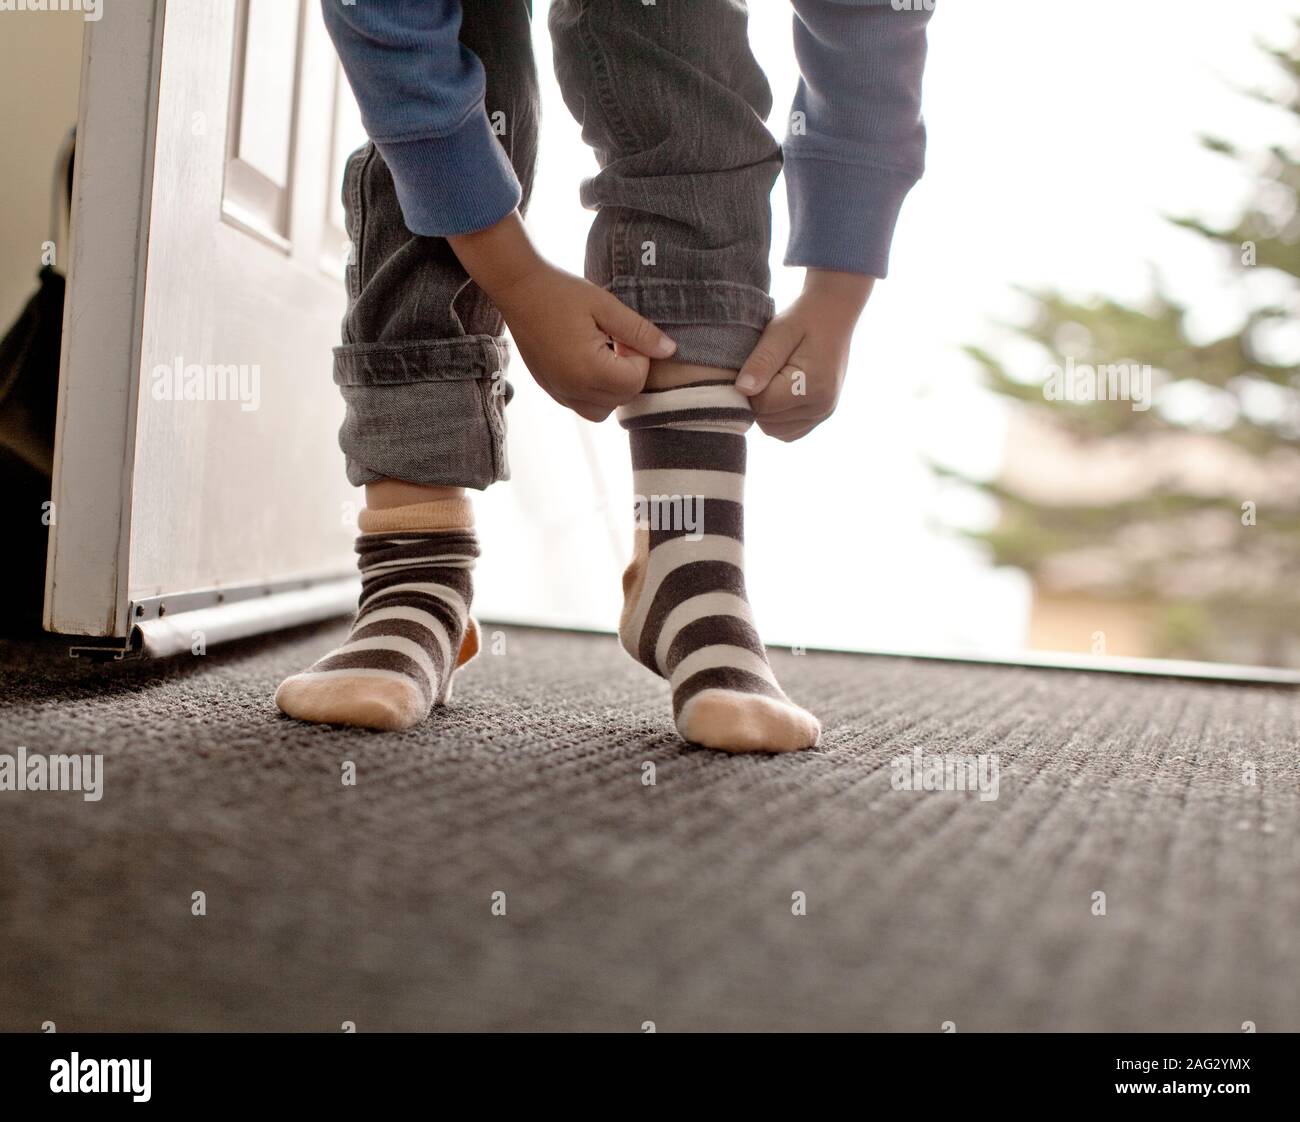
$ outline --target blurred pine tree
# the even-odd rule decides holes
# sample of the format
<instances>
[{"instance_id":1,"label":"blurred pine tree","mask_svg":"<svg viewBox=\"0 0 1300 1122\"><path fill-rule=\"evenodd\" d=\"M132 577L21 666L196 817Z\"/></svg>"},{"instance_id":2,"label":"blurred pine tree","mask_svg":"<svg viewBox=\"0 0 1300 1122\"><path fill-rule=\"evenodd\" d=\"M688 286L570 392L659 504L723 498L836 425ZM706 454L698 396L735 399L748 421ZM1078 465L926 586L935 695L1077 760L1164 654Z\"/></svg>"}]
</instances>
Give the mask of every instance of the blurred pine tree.
<instances>
[{"instance_id":1,"label":"blurred pine tree","mask_svg":"<svg viewBox=\"0 0 1300 1122\"><path fill-rule=\"evenodd\" d=\"M1037 603L1071 601L1086 621L1089 604L1137 621L1146 655L1277 665L1300 665L1300 365L1300 105L1300 18L1292 51L1263 49L1286 83L1281 96L1251 93L1285 113L1295 139L1265 152L1246 152L1222 138L1203 137L1203 146L1246 169L1257 186L1236 222L1219 229L1188 218L1170 220L1221 248L1244 285L1247 272L1268 271L1277 278L1273 297L1250 308L1235 332L1208 342L1194 340L1187 327L1194 308L1179 305L1157 278L1148 302L1135 307L1105 299L1077 302L1053 290L1025 290L1034 313L1011 333L1077 365L1151 367L1156 405L1144 411L1121 401L1050 400L1045 371L1036 382L1013 377L1012 345L999 352L969 346L989 389L1013 403L1005 470L995 482L982 481L934 468L992 496L1001 512L993 529L967 535L989 548L994 564L1022 568L1033 580Z\"/></svg>"}]
</instances>

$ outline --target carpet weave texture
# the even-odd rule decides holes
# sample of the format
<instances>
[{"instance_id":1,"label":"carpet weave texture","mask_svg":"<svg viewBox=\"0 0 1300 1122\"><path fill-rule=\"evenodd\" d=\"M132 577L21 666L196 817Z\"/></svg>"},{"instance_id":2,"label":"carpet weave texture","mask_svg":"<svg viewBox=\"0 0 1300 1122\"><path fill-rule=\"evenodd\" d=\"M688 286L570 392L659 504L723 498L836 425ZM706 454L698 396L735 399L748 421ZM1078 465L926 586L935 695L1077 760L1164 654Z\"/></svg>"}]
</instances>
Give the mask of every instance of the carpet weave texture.
<instances>
[{"instance_id":1,"label":"carpet weave texture","mask_svg":"<svg viewBox=\"0 0 1300 1122\"><path fill-rule=\"evenodd\" d=\"M1261 1031L1300 1031L1300 694L1284 689L832 654L772 653L787 692L824 721L819 749L785 757L733 757L681 746L671 727L667 686L624 657L613 637L484 626L484 653L457 681L456 704L409 733L376 733L293 723L271 704L275 684L339 641L346 628L332 625L244 643L164 665L93 666L66 659L63 646L0 645L0 753L103 753L105 789L98 803L69 792L0 792L0 1030L239 1030L505 1030L809 1030L990 1031ZM997 756L999 795L895 789L893 761L916 751Z\"/></svg>"}]
</instances>

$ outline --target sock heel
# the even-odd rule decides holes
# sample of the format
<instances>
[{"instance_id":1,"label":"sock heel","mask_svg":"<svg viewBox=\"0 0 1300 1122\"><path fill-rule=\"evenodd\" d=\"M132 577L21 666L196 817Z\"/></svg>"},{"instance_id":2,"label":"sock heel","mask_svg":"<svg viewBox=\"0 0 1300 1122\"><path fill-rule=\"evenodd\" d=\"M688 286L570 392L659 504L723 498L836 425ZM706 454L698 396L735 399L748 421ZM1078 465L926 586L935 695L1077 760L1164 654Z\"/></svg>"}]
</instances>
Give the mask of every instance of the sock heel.
<instances>
[{"instance_id":1,"label":"sock heel","mask_svg":"<svg viewBox=\"0 0 1300 1122\"><path fill-rule=\"evenodd\" d=\"M630 656L640 661L638 646L639 635L633 622L646 576L648 556L648 543L642 534L638 532L633 556L622 576L623 605L620 617L618 632L621 646Z\"/></svg>"},{"instance_id":2,"label":"sock heel","mask_svg":"<svg viewBox=\"0 0 1300 1122\"><path fill-rule=\"evenodd\" d=\"M453 668L447 675L435 704L446 705L451 701L455 680L462 668L479 654L481 646L481 634L479 625L476 619L470 615L467 620L466 630Z\"/></svg>"}]
</instances>

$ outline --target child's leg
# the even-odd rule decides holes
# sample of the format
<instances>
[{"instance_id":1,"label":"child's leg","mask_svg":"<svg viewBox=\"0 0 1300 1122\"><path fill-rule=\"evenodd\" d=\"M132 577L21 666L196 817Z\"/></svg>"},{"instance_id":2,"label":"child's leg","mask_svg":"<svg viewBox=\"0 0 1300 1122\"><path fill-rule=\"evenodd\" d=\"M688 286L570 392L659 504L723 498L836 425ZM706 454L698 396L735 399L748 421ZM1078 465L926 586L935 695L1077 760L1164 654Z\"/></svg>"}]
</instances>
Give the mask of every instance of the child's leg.
<instances>
[{"instance_id":1,"label":"child's leg","mask_svg":"<svg viewBox=\"0 0 1300 1122\"><path fill-rule=\"evenodd\" d=\"M346 642L304 672L283 682L275 697L282 711L300 719L386 728L409 728L450 695L452 673L477 650L477 632L468 615L472 596L471 569L478 550L466 488L482 489L507 475L504 408L510 398L503 320L494 305L469 278L445 239L415 236L405 226L390 173L372 144L365 145L347 163L343 193L352 252L347 274L349 302L333 372L347 405L340 437L350 481L368 491L356 547L364 585L358 615ZM537 151L538 94L527 5L514 0L476 0L465 5L460 40L481 59L487 75L487 112L503 114L505 144L528 201Z\"/></svg>"},{"instance_id":2,"label":"child's leg","mask_svg":"<svg viewBox=\"0 0 1300 1122\"><path fill-rule=\"evenodd\" d=\"M586 274L666 330L680 345L673 362L654 364L646 393L618 413L631 438L638 516L634 559L624 578L625 606L619 634L630 653L671 683L676 724L685 739L727 750L792 750L814 746L821 732L817 720L784 697L754 628L745 591L742 541L745 434L753 419L748 401L732 384L773 312L769 285L770 191L781 164L780 147L762 123L772 103L767 83L748 47L744 7L726 0L660 0L649 6L607 0L554 0L550 18L559 83L603 169L582 187L583 203L597 210L587 247Z\"/></svg>"}]
</instances>

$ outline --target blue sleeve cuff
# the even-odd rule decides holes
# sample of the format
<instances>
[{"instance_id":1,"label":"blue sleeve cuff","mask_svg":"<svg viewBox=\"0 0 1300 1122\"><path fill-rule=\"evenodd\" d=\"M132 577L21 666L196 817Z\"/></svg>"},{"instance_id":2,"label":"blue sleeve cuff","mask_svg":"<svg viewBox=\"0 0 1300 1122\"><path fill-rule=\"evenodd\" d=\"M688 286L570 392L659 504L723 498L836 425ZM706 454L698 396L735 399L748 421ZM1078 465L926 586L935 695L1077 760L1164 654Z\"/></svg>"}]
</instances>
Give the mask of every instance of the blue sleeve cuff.
<instances>
[{"instance_id":1,"label":"blue sleeve cuff","mask_svg":"<svg viewBox=\"0 0 1300 1122\"><path fill-rule=\"evenodd\" d=\"M902 204L917 178L906 171L827 160L810 155L797 155L787 151L784 166L790 217L790 237L784 264L855 273L881 278L887 276L890 247Z\"/></svg>"},{"instance_id":2,"label":"blue sleeve cuff","mask_svg":"<svg viewBox=\"0 0 1300 1122\"><path fill-rule=\"evenodd\" d=\"M385 141L376 139L375 144L393 176L396 192L407 227L414 233L426 236L446 236L469 233L490 227L514 210L521 200L521 188L506 151L493 132L482 106L452 133L437 137Z\"/></svg>"}]
</instances>

